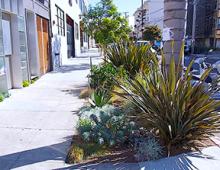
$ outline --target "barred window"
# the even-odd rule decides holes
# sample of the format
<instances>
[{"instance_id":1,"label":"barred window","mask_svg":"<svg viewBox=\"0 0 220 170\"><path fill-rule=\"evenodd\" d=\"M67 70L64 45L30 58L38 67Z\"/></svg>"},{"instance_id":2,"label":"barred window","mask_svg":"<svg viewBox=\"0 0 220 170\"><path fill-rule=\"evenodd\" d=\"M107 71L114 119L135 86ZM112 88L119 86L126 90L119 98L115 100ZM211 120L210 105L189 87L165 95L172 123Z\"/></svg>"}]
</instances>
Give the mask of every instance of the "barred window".
<instances>
[{"instance_id":1,"label":"barred window","mask_svg":"<svg viewBox=\"0 0 220 170\"><path fill-rule=\"evenodd\" d=\"M62 10L56 5L57 10L57 14L56 17L57 15L57 20L58 34L59 35L65 36L65 28L64 15L64 11Z\"/></svg>"}]
</instances>

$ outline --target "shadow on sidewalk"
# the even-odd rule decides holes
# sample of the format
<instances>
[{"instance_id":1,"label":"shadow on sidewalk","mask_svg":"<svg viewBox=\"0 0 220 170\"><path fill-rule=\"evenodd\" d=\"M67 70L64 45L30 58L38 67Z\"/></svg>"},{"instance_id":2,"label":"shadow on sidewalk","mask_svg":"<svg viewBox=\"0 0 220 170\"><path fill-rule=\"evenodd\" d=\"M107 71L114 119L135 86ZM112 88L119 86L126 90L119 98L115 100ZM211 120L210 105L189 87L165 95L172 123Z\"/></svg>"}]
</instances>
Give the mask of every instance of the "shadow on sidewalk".
<instances>
[{"instance_id":1,"label":"shadow on sidewalk","mask_svg":"<svg viewBox=\"0 0 220 170\"><path fill-rule=\"evenodd\" d=\"M50 73L68 73L73 71L77 71L88 70L90 69L90 64L78 64L74 65L65 65L58 68L54 71Z\"/></svg>"},{"instance_id":2,"label":"shadow on sidewalk","mask_svg":"<svg viewBox=\"0 0 220 170\"><path fill-rule=\"evenodd\" d=\"M86 84L78 86L74 86L74 88L70 89L64 89L60 91L63 92L67 95L71 95L73 97L79 97L82 90L86 88L87 87L89 86Z\"/></svg>"},{"instance_id":3,"label":"shadow on sidewalk","mask_svg":"<svg viewBox=\"0 0 220 170\"><path fill-rule=\"evenodd\" d=\"M137 170L141 169L152 170L150 169L161 170L198 170L200 169L195 166L194 166L192 161L188 158L196 158L204 159L204 161L208 159L212 159L214 158L200 153L193 153L189 154L185 154L179 155L174 157L166 158L156 161L152 161L140 163L127 163L123 162L123 158L119 158L114 161L104 160L101 159L97 161L93 161L86 163L76 164L71 166L67 168L62 168L58 170L78 169L82 169L81 170L85 169L89 169L104 170L102 169L109 170L115 170L113 169L122 170Z\"/></svg>"},{"instance_id":4,"label":"shadow on sidewalk","mask_svg":"<svg viewBox=\"0 0 220 170\"><path fill-rule=\"evenodd\" d=\"M72 136L68 136L70 137L66 137L64 142L52 145L41 147L34 149L18 152L6 155L0 156L0 169L9 169L22 167L25 168L25 166L30 165L37 163L49 161L53 160L57 161L55 160L65 161L67 153L67 151L70 145L72 140Z\"/></svg>"},{"instance_id":5,"label":"shadow on sidewalk","mask_svg":"<svg viewBox=\"0 0 220 170\"><path fill-rule=\"evenodd\" d=\"M140 164L140 168L146 168L160 170L165 170L163 169L172 170L199 170L199 168L194 165L192 161L192 160L196 161L194 163L198 161L195 159L202 159L202 161L206 161L208 159L214 160L214 158L210 156L202 154L203 153L198 152L195 152L191 153L183 154L168 158L166 158L156 161L152 161Z\"/></svg>"}]
</instances>

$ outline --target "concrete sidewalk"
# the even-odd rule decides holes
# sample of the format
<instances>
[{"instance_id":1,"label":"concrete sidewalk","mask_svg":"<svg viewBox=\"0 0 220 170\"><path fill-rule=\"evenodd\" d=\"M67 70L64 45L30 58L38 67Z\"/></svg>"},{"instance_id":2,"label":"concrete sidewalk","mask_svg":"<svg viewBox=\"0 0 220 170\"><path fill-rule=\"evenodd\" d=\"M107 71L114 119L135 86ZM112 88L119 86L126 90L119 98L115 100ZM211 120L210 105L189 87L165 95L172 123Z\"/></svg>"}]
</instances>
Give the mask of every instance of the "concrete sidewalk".
<instances>
[{"instance_id":1,"label":"concrete sidewalk","mask_svg":"<svg viewBox=\"0 0 220 170\"><path fill-rule=\"evenodd\" d=\"M15 169L23 169L27 170L36 169L52 169L69 168L64 162L71 140L78 119L77 112L80 107L83 106L83 100L78 99L78 97L82 88L87 85L88 81L86 76L89 72L90 64L89 56L92 56L94 63L99 62L100 58L94 50L90 53L87 53L78 58L72 59L70 60L69 65L64 66L57 71L46 74L34 84L27 88L11 91L12 96L0 104L0 170Z\"/></svg>"}]
</instances>

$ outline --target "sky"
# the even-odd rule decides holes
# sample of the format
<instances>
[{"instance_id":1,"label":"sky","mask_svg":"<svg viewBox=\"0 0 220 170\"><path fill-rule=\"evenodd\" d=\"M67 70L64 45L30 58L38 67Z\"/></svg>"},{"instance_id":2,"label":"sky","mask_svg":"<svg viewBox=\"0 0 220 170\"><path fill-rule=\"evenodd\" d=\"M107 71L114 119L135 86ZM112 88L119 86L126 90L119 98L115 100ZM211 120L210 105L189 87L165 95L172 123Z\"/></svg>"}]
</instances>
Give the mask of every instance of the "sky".
<instances>
[{"instance_id":1,"label":"sky","mask_svg":"<svg viewBox=\"0 0 220 170\"><path fill-rule=\"evenodd\" d=\"M133 15L136 9L141 6L141 0L113 0L114 3L117 7L119 11L119 12L123 13L124 12L129 12L129 17L130 15L129 21L130 25L132 25L133 27L134 23L134 19ZM89 2L91 5L95 5L98 1L99 3L99 0L89 0Z\"/></svg>"}]
</instances>

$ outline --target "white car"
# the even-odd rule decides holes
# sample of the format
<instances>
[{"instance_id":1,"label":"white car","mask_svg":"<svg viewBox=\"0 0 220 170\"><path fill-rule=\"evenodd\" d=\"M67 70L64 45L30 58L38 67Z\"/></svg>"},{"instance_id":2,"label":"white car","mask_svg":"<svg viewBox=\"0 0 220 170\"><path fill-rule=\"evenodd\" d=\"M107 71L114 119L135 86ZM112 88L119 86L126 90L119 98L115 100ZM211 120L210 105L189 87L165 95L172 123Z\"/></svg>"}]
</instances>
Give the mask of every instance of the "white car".
<instances>
[{"instance_id":1,"label":"white car","mask_svg":"<svg viewBox=\"0 0 220 170\"><path fill-rule=\"evenodd\" d=\"M217 70L218 74L220 74L220 61L216 61L218 62L214 63L212 67Z\"/></svg>"}]
</instances>

